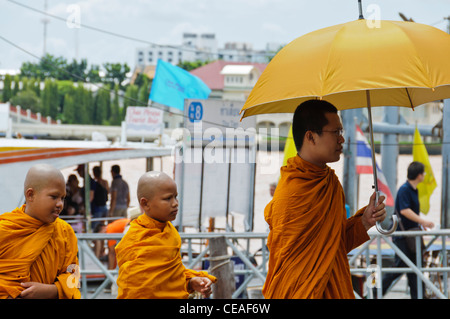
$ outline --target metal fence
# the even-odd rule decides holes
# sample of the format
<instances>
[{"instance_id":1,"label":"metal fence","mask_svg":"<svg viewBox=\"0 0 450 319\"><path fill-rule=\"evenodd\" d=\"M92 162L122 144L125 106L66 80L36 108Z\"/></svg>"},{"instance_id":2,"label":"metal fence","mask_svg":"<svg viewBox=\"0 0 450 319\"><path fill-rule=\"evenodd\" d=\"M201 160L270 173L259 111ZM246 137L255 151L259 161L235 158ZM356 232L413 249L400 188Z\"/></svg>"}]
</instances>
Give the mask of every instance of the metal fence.
<instances>
[{"instance_id":1,"label":"metal fence","mask_svg":"<svg viewBox=\"0 0 450 319\"><path fill-rule=\"evenodd\" d=\"M235 275L245 275L245 280L236 290L233 294L232 298L236 298L244 292L250 283L262 286L267 272L266 268L268 259L268 252L266 247L267 233L180 233L183 243L181 251L184 257L183 261L187 269L202 269L203 261L208 259L209 248L206 241L212 238L221 237L225 237L226 242L229 249L229 259L234 255L239 257L241 261L245 264L246 269L234 270ZM93 251L92 242L96 240L120 240L124 234L84 233L78 233L79 260L81 280L81 294L84 299L90 298L94 299L100 296L105 288L112 284L113 291L119 269L108 269L96 256ZM96 276L101 275L105 275L103 280L93 293L88 293L87 289L89 277L93 275Z\"/></svg>"},{"instance_id":2,"label":"metal fence","mask_svg":"<svg viewBox=\"0 0 450 319\"><path fill-rule=\"evenodd\" d=\"M414 272L418 277L418 297L448 298L448 274L450 270L448 266L446 242L447 238L450 234L450 229L424 232L416 231L396 232L388 236L370 232L370 240L353 251L349 256L350 270L352 274L362 274L366 279L365 284L366 288L374 285L377 292L377 297L381 298L382 274L395 272L404 273ZM269 254L266 245L268 233L208 233L179 233L183 241L182 249L183 261L186 267L190 269L201 269L203 262L208 259L209 248L207 242L210 238L224 237L229 249L230 259L232 255L239 257L245 265L245 269L235 270L235 275L244 275L244 280L233 294L232 298L238 298L250 285L263 286L267 272L267 265ZM82 298L98 298L104 289L111 284L114 288L118 269L109 270L94 254L91 244L93 240L120 240L124 234L108 234L82 233L77 235L78 239ZM421 249L420 238L426 236L428 244L425 249L429 251L433 244L436 248L436 240L440 239L439 250L433 252L435 261L424 265L420 257L415 261L409 260L406 256L392 241L392 236L416 236L417 255L421 255ZM384 259L383 255L382 242L388 245L390 249L402 259L408 267L403 268L383 267ZM89 275L103 275L103 281L92 294L88 294L87 283ZM365 289L365 295L356 293L357 298L372 298L371 289ZM422 289L422 282L424 283L427 294ZM375 251L371 246L376 245Z\"/></svg>"},{"instance_id":3,"label":"metal fence","mask_svg":"<svg viewBox=\"0 0 450 319\"><path fill-rule=\"evenodd\" d=\"M417 275L417 291L419 299L428 298L448 299L448 272L450 272L450 267L448 267L448 259L446 243L447 237L450 236L450 230L438 230L434 231L399 231L387 236L370 232L370 240L365 243L361 246L349 257L350 268L351 274L364 274L367 278L365 283L366 293L366 298L382 298L382 280L383 274L390 273L413 273ZM395 236L415 237L416 249L417 252L415 261L410 260L399 248L393 241ZM393 251L392 259L394 252L408 267L388 267L384 266L386 257L383 253L386 249L382 249L382 241ZM427 243L423 250L421 241L425 237ZM375 242L376 247L374 252L370 247ZM438 239L442 242L439 244L435 244ZM363 296L357 295L358 299ZM372 293L375 291L376 295Z\"/></svg>"}]
</instances>

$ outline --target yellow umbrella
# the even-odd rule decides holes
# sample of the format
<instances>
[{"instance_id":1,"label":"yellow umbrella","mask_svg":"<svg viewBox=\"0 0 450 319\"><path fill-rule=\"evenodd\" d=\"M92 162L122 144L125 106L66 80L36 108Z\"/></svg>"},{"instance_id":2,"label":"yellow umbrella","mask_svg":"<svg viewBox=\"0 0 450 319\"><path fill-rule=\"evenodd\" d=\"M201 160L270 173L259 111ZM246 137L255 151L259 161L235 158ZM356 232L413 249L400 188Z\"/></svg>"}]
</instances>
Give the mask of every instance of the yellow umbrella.
<instances>
[{"instance_id":1,"label":"yellow umbrella","mask_svg":"<svg viewBox=\"0 0 450 319\"><path fill-rule=\"evenodd\" d=\"M450 35L439 29L426 25L413 22L395 21L380 21L380 28L370 26L364 18L354 21L318 30L297 38L283 48L270 62L255 85L242 109L243 117L267 113L293 113L300 103L310 99L325 99L341 110L368 106L366 91L370 92L370 106L398 106L413 107L450 96Z\"/></svg>"},{"instance_id":2,"label":"yellow umbrella","mask_svg":"<svg viewBox=\"0 0 450 319\"><path fill-rule=\"evenodd\" d=\"M310 99L323 99L333 104L340 110L368 107L371 144L373 148L373 135L371 113L371 106L398 106L413 107L432 101L450 98L450 35L434 27L413 22L393 21L380 21L376 27L362 19L314 31L296 39L284 47L270 62L258 80L241 110L242 117L268 113L293 113L299 104ZM395 231L397 220L394 214L392 228L386 232L377 222L377 230L385 235ZM372 149L375 192L378 190L375 162L375 153Z\"/></svg>"}]
</instances>

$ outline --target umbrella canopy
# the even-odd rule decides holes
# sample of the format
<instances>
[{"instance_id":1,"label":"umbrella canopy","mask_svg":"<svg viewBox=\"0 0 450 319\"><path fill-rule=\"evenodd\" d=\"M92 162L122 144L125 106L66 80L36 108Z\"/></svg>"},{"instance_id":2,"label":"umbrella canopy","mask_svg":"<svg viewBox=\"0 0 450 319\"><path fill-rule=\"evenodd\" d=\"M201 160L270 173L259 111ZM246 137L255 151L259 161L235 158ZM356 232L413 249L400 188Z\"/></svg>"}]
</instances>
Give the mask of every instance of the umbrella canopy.
<instances>
[{"instance_id":1,"label":"umbrella canopy","mask_svg":"<svg viewBox=\"0 0 450 319\"><path fill-rule=\"evenodd\" d=\"M293 113L298 105L304 101L315 98L327 100L341 110L368 106L366 92L370 91L370 106L395 106L414 107L428 102L450 97L450 35L439 29L426 25L413 22L395 21L380 21L379 27L374 27L362 19L354 21L318 30L297 38L287 45L276 55L263 72L249 96L241 111L244 117L252 115L270 113Z\"/></svg>"},{"instance_id":2,"label":"umbrella canopy","mask_svg":"<svg viewBox=\"0 0 450 319\"><path fill-rule=\"evenodd\" d=\"M371 112L371 106L396 106L413 107L432 101L450 98L450 35L440 30L430 26L413 22L381 21L376 27L363 19L362 17L358 20L314 31L298 38L287 45L273 58L260 77L241 110L242 117L268 113L293 113L299 104L310 99L322 99L332 103L339 110L368 107L375 191L379 196L375 161ZM384 234L391 234L397 227L397 217L393 215L393 226L386 232L377 221L377 230Z\"/></svg>"}]
</instances>

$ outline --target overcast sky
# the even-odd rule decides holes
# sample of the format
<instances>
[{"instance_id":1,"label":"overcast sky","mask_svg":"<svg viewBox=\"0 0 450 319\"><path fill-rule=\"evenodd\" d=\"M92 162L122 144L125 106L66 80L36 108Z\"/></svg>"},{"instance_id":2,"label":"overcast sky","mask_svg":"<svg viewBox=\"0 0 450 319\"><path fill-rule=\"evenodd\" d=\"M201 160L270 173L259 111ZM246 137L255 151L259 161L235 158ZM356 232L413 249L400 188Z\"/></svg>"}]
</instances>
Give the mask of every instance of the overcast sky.
<instances>
[{"instance_id":1,"label":"overcast sky","mask_svg":"<svg viewBox=\"0 0 450 319\"><path fill-rule=\"evenodd\" d=\"M70 61L78 54L78 58L86 58L89 64L101 64L107 62L126 62L133 68L135 64L135 49L148 46L148 42L167 45L180 45L183 32L215 33L219 48L227 42L247 42L252 44L254 49L263 49L269 41L285 44L306 33L329 26L358 19L358 0L105 0L47 0L48 13L61 18L61 20L48 16L47 41L47 52L56 56L63 56ZM0 36L36 56L43 56L43 19L45 15L14 3L15 2L43 11L45 0L0 0ZM363 10L365 18L378 17L384 20L401 20L399 12L419 23L429 24L446 31L449 21L443 18L450 16L450 0L363 0ZM0 38L0 69L18 69L24 61L36 62L37 58L23 52ZM143 41L125 39L83 27L84 25L138 39ZM80 28L75 28L65 20L82 23Z\"/></svg>"}]
</instances>

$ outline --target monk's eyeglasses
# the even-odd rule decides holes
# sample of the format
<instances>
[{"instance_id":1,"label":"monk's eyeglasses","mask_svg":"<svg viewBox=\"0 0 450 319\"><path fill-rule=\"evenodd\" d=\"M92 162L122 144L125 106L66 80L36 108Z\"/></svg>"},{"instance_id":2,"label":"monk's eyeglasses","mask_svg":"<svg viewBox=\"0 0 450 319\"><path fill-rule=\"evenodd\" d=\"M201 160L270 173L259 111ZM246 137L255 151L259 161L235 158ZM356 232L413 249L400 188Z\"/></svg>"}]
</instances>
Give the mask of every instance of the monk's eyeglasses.
<instances>
[{"instance_id":1,"label":"monk's eyeglasses","mask_svg":"<svg viewBox=\"0 0 450 319\"><path fill-rule=\"evenodd\" d=\"M334 133L337 138L342 137L344 136L345 132L345 131L342 127L341 129L333 130L312 130L310 131L317 132L325 132Z\"/></svg>"}]
</instances>

